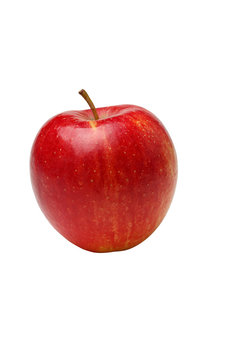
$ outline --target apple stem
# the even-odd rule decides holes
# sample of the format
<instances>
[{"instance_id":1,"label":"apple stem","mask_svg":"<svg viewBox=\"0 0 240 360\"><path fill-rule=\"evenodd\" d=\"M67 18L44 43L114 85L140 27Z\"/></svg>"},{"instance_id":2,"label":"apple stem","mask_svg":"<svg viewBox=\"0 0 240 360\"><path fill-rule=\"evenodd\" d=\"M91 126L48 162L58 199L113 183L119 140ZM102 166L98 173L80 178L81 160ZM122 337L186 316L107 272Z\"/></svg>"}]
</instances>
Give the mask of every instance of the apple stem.
<instances>
[{"instance_id":1,"label":"apple stem","mask_svg":"<svg viewBox=\"0 0 240 360\"><path fill-rule=\"evenodd\" d=\"M94 116L95 120L98 120L99 118L98 114L94 105L92 101L87 92L83 89L79 91L79 94L85 99L92 111Z\"/></svg>"}]
</instances>

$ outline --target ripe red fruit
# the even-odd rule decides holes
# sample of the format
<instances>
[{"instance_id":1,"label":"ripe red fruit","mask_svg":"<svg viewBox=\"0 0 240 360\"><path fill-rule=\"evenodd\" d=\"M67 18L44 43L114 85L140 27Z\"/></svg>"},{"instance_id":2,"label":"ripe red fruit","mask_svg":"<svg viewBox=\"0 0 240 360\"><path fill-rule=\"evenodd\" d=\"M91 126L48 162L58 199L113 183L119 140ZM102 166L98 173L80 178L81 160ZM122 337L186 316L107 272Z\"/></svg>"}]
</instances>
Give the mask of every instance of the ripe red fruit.
<instances>
[{"instance_id":1,"label":"ripe red fruit","mask_svg":"<svg viewBox=\"0 0 240 360\"><path fill-rule=\"evenodd\" d=\"M177 177L177 161L173 143L162 123L150 112L141 107L130 105L121 105L95 109L85 90L81 93L88 102L92 110L76 111L68 111L51 118L40 130L33 144L31 155L31 176L33 189L39 205L45 215L52 225L67 239L81 248L95 252L107 252L128 249L142 242L156 229L163 219L170 205L174 193Z\"/></svg>"}]
</instances>

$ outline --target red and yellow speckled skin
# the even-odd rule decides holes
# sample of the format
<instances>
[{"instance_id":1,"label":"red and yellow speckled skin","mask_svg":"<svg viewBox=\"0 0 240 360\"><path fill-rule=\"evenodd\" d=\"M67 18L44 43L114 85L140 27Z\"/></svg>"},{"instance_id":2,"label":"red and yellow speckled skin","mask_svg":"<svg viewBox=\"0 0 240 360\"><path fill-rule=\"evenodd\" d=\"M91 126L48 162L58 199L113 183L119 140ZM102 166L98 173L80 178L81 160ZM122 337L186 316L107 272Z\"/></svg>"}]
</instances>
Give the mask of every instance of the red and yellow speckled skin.
<instances>
[{"instance_id":1,"label":"red and yellow speckled skin","mask_svg":"<svg viewBox=\"0 0 240 360\"><path fill-rule=\"evenodd\" d=\"M140 107L131 105L121 105L97 109L100 120L94 120L91 110L65 112L50 119L40 130L33 144L31 155L31 177L34 192L40 207L51 224L67 239L81 248L95 252L107 252L128 249L142 242L156 229L163 219L170 205L174 193L177 177L177 160L173 144L166 130L160 121L150 112Z\"/></svg>"}]
</instances>

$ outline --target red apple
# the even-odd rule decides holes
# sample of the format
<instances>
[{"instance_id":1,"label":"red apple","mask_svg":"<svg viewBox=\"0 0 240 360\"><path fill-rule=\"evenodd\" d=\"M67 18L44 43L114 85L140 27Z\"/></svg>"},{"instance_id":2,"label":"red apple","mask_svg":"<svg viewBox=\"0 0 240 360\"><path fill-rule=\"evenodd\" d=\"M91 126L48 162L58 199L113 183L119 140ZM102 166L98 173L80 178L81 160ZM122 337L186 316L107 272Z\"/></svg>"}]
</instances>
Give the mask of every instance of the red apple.
<instances>
[{"instance_id":1,"label":"red apple","mask_svg":"<svg viewBox=\"0 0 240 360\"><path fill-rule=\"evenodd\" d=\"M31 177L34 193L41 209L54 228L72 243L84 249L95 252L107 252L128 249L137 245L147 238L159 225L163 219L170 205L174 193L177 177L177 160L173 143L162 123L152 113L141 107L132 105L123 105L100 108L96 109L85 91L82 89L81 93L92 109L81 111L68 111L55 116L45 123L37 135L32 148L31 157Z\"/></svg>"}]
</instances>

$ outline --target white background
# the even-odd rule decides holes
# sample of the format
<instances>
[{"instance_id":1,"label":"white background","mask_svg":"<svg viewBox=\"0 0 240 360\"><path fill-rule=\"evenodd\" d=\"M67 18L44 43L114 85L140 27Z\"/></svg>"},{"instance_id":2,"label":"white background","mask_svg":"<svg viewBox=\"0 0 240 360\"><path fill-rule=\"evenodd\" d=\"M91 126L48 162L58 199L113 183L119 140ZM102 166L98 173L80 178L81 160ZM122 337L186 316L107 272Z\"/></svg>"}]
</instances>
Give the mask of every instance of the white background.
<instances>
[{"instance_id":1,"label":"white background","mask_svg":"<svg viewBox=\"0 0 240 360\"><path fill-rule=\"evenodd\" d=\"M0 203L1 209L0 274L1 278L0 315L0 359L48 360L143 359L153 360L184 359L240 359L240 233L239 228L240 172L239 154L240 92L239 1L152 1L106 1L36 1L2 1L0 10L1 60L0 72L1 126L0 138L1 172ZM177 189L171 208L162 224L148 240L131 250L116 253L96 254L81 250L67 241L52 228L39 209L32 192L29 175L29 156L32 143L38 130L48 118L62 111L87 108L77 92L85 87L97 106L130 103L146 107L160 118L170 133L177 151L179 163L179 175Z\"/></svg>"}]
</instances>

